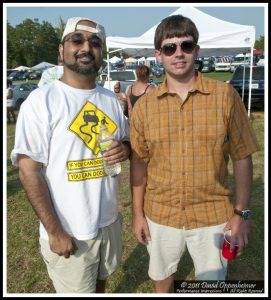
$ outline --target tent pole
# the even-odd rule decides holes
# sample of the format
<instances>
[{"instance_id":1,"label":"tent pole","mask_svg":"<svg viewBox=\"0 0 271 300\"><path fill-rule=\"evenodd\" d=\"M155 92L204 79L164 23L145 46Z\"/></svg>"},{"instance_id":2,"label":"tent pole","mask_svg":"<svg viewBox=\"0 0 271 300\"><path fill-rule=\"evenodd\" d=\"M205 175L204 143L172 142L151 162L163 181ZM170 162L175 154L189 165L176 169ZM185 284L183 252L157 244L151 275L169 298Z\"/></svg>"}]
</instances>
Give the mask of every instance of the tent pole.
<instances>
[{"instance_id":1,"label":"tent pole","mask_svg":"<svg viewBox=\"0 0 271 300\"><path fill-rule=\"evenodd\" d=\"M110 69L109 54L109 48L110 47L106 46L107 52L106 50L107 56L107 76L109 85L109 89L111 89L110 82Z\"/></svg>"},{"instance_id":2,"label":"tent pole","mask_svg":"<svg viewBox=\"0 0 271 300\"><path fill-rule=\"evenodd\" d=\"M250 62L250 71L249 86L249 91L248 106L248 117L250 118L251 102L251 97L252 81L252 74L253 58L253 46L251 47Z\"/></svg>"},{"instance_id":3,"label":"tent pole","mask_svg":"<svg viewBox=\"0 0 271 300\"><path fill-rule=\"evenodd\" d=\"M244 102L244 97L245 83L245 66L246 52L242 53L244 54L243 69L243 76L242 91L242 102Z\"/></svg>"}]
</instances>

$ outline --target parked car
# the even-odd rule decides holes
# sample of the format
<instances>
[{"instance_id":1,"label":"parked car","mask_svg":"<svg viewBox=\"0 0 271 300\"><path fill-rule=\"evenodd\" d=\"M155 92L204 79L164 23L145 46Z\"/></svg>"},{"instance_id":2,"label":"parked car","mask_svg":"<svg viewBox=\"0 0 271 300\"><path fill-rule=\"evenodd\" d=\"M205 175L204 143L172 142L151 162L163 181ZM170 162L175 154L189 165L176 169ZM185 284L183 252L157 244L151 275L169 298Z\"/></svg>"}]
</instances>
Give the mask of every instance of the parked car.
<instances>
[{"instance_id":1,"label":"parked car","mask_svg":"<svg viewBox=\"0 0 271 300\"><path fill-rule=\"evenodd\" d=\"M119 62L111 65L111 70L122 70L126 67L125 66L123 62Z\"/></svg>"},{"instance_id":2,"label":"parked car","mask_svg":"<svg viewBox=\"0 0 271 300\"><path fill-rule=\"evenodd\" d=\"M38 87L37 84L32 83L28 82L23 82L21 83L16 84L11 88L13 88L13 92L12 107L14 107L14 109L19 110L20 107L23 102L28 96L32 91Z\"/></svg>"},{"instance_id":3,"label":"parked car","mask_svg":"<svg viewBox=\"0 0 271 300\"><path fill-rule=\"evenodd\" d=\"M218 57L215 63L215 71L219 72L220 71L230 71L231 61L232 60L228 57L220 57L219 59Z\"/></svg>"},{"instance_id":4,"label":"parked car","mask_svg":"<svg viewBox=\"0 0 271 300\"><path fill-rule=\"evenodd\" d=\"M250 65L250 57L246 57L243 55L244 56L239 55L239 56L234 57L231 63L230 69L232 73L233 72L234 72L237 67L241 65L241 66L246 65Z\"/></svg>"},{"instance_id":5,"label":"parked car","mask_svg":"<svg viewBox=\"0 0 271 300\"><path fill-rule=\"evenodd\" d=\"M40 79L42 74L42 71L36 70L38 71L34 71L29 74L29 79Z\"/></svg>"},{"instance_id":6,"label":"parked car","mask_svg":"<svg viewBox=\"0 0 271 300\"><path fill-rule=\"evenodd\" d=\"M152 66L152 70L151 71L153 75L157 77L157 78L162 77L163 74L165 74L164 66L162 64L158 63Z\"/></svg>"},{"instance_id":7,"label":"parked car","mask_svg":"<svg viewBox=\"0 0 271 300\"><path fill-rule=\"evenodd\" d=\"M30 73L31 72L25 71L22 75L21 73L20 79L24 80L29 79Z\"/></svg>"},{"instance_id":8,"label":"parked car","mask_svg":"<svg viewBox=\"0 0 271 300\"><path fill-rule=\"evenodd\" d=\"M7 70L7 77L13 72L15 71L13 70Z\"/></svg>"},{"instance_id":9,"label":"parked car","mask_svg":"<svg viewBox=\"0 0 271 300\"><path fill-rule=\"evenodd\" d=\"M25 71L20 71L16 70L12 72L7 76L7 79L9 79L13 81L16 80L20 80L22 75Z\"/></svg>"},{"instance_id":10,"label":"parked car","mask_svg":"<svg viewBox=\"0 0 271 300\"><path fill-rule=\"evenodd\" d=\"M196 59L195 62L194 67L195 65L195 70L199 71L200 73L202 71L203 67L203 61L198 59Z\"/></svg>"},{"instance_id":11,"label":"parked car","mask_svg":"<svg viewBox=\"0 0 271 300\"><path fill-rule=\"evenodd\" d=\"M121 85L121 92L127 93L126 92L129 86L133 84L136 80L137 79L135 70L126 69L124 70L116 70L110 71L110 84L109 82L107 73L104 73L100 74L99 79L97 83L105 88L109 89L114 92L114 85L115 85L117 81L119 81Z\"/></svg>"},{"instance_id":12,"label":"parked car","mask_svg":"<svg viewBox=\"0 0 271 300\"><path fill-rule=\"evenodd\" d=\"M157 77L158 78L162 77L163 73L163 71L161 71L161 69L157 67L153 67L152 71L152 75Z\"/></svg>"},{"instance_id":13,"label":"parked car","mask_svg":"<svg viewBox=\"0 0 271 300\"><path fill-rule=\"evenodd\" d=\"M215 64L213 60L203 60L203 67L201 72L211 72L215 71Z\"/></svg>"},{"instance_id":14,"label":"parked car","mask_svg":"<svg viewBox=\"0 0 271 300\"><path fill-rule=\"evenodd\" d=\"M253 105L260 104L262 108L263 106L264 108L264 88L265 84L264 75L264 66L253 66L252 72L251 95L251 107L253 103ZM250 66L238 66L235 70L233 74L232 78L229 82L238 92L242 98L243 84L243 77L244 79L244 103L247 108L248 102L249 88ZM245 70L245 75L244 73Z\"/></svg>"}]
</instances>

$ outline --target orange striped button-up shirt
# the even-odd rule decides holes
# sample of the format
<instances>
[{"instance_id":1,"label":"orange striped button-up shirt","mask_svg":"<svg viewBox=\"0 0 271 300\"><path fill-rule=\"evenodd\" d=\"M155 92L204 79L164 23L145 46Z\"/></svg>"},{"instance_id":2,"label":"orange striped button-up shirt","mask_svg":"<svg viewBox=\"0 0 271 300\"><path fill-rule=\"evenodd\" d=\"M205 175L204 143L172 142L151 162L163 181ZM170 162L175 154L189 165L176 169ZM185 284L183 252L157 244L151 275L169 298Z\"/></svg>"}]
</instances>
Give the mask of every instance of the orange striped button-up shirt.
<instances>
[{"instance_id":1,"label":"orange striped button-up shirt","mask_svg":"<svg viewBox=\"0 0 271 300\"><path fill-rule=\"evenodd\" d=\"M228 221L233 212L232 197L226 180L228 172L227 166L230 156L233 161L240 160L260 149L251 126L246 111L238 93L229 84L204 77L198 73L194 89L188 93L187 98L183 101L177 94L168 92L166 81L157 88L142 97L134 106L131 121L131 143L133 151L133 159L140 158L148 164L147 173L147 184L144 199L144 212L155 223L173 227L190 229L221 224Z\"/></svg>"}]
</instances>

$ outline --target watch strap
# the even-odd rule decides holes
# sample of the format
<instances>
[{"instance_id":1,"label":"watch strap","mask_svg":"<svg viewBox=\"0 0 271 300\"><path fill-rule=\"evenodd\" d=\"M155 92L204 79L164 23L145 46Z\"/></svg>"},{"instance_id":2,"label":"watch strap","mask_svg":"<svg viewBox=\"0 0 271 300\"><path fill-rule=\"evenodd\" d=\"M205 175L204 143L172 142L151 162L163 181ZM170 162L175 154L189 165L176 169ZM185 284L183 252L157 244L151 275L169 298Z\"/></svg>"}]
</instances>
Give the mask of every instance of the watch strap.
<instances>
[{"instance_id":1,"label":"watch strap","mask_svg":"<svg viewBox=\"0 0 271 300\"><path fill-rule=\"evenodd\" d=\"M243 212L235 208L234 209L234 213L242 217L243 217Z\"/></svg>"}]
</instances>

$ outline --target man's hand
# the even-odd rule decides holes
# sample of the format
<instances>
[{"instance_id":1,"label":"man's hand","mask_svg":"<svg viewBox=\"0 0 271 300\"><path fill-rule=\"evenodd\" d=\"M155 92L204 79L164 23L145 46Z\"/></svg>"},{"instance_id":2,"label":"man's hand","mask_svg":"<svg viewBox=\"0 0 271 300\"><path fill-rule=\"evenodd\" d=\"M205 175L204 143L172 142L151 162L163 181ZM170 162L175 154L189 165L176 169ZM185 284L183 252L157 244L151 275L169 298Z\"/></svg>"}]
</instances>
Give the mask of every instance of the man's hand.
<instances>
[{"instance_id":1,"label":"man's hand","mask_svg":"<svg viewBox=\"0 0 271 300\"><path fill-rule=\"evenodd\" d=\"M130 155L130 148L128 142L124 144L124 143L118 140L114 140L110 146L106 149L103 155L103 157L109 164L113 164L124 161L128 159Z\"/></svg>"},{"instance_id":2,"label":"man's hand","mask_svg":"<svg viewBox=\"0 0 271 300\"><path fill-rule=\"evenodd\" d=\"M138 216L133 216L132 226L132 230L139 243L144 244L142 245L147 245L151 238L147 222L146 218L143 215L142 217Z\"/></svg>"},{"instance_id":3,"label":"man's hand","mask_svg":"<svg viewBox=\"0 0 271 300\"><path fill-rule=\"evenodd\" d=\"M248 244L248 236L250 229L250 220L245 220L241 217L237 215L233 215L226 225L224 229L224 232L231 230L231 248L229 249L233 250L235 244L239 246L239 250L237 251L241 252L245 246L246 247Z\"/></svg>"},{"instance_id":4,"label":"man's hand","mask_svg":"<svg viewBox=\"0 0 271 300\"><path fill-rule=\"evenodd\" d=\"M69 256L74 254L77 249L77 247L74 240L64 231L60 231L58 232L53 234L49 234L49 241L50 247L52 251L53 252L61 256L64 256L65 258L69 258Z\"/></svg>"}]
</instances>

